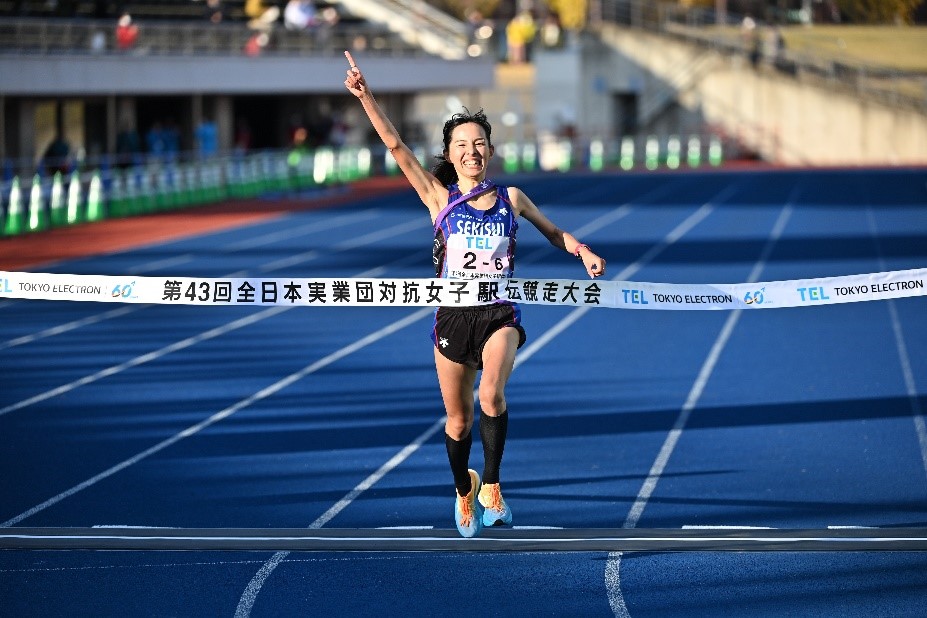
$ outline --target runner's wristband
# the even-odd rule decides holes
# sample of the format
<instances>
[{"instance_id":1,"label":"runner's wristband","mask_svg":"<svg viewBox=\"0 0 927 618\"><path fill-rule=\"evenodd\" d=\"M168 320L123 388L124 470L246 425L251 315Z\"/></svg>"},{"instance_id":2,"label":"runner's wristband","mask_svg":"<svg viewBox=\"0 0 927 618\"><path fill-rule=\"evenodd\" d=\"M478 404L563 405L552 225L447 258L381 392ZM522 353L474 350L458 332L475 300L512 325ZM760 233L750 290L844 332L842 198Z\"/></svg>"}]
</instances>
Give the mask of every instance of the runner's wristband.
<instances>
[{"instance_id":1,"label":"runner's wristband","mask_svg":"<svg viewBox=\"0 0 927 618\"><path fill-rule=\"evenodd\" d=\"M573 253L575 257L580 258L580 251L585 248L586 249L591 251L587 245L583 244L579 244L575 249Z\"/></svg>"}]
</instances>

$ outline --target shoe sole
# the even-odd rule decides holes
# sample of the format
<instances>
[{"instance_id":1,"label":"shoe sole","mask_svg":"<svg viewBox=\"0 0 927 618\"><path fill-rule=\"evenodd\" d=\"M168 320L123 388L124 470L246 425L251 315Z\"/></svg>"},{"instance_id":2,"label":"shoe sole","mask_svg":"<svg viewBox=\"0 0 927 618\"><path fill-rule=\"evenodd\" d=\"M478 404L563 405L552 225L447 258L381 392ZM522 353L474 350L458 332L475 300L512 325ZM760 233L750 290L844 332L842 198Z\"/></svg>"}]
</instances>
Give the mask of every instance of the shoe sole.
<instances>
[{"instance_id":1,"label":"shoe sole","mask_svg":"<svg viewBox=\"0 0 927 618\"><path fill-rule=\"evenodd\" d=\"M483 523L484 527L496 527L510 525L510 522L507 522L502 519L495 519L492 523L488 523L484 518Z\"/></svg>"},{"instance_id":2,"label":"shoe sole","mask_svg":"<svg viewBox=\"0 0 927 618\"><path fill-rule=\"evenodd\" d=\"M476 523L475 531L469 535L465 534L457 525L457 529L463 538L472 538L478 536L485 525L483 521L484 508L478 499L478 495L481 485L479 474L472 470L469 470L472 484L471 492L475 491L477 495L474 500L474 509L473 518ZM457 515L456 506L455 509L455 524L456 526Z\"/></svg>"}]
</instances>

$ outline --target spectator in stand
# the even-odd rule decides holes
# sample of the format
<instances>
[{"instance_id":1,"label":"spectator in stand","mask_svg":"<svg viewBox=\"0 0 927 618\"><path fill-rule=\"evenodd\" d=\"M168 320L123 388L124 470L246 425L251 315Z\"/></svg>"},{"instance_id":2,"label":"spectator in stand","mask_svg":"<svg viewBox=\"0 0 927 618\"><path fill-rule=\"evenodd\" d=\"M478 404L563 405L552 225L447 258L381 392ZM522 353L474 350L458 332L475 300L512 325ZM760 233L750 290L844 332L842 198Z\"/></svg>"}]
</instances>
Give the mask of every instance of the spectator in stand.
<instances>
[{"instance_id":1,"label":"spectator in stand","mask_svg":"<svg viewBox=\"0 0 927 618\"><path fill-rule=\"evenodd\" d=\"M139 32L137 25L133 23L132 19L129 13L125 12L118 18L116 29L116 40L117 48L124 51L132 49L136 44Z\"/></svg>"},{"instance_id":2,"label":"spectator in stand","mask_svg":"<svg viewBox=\"0 0 927 618\"><path fill-rule=\"evenodd\" d=\"M49 176L53 176L57 172L66 173L69 167L71 150L70 145L64 138L60 132L57 132L54 138L45 151L43 155L42 162L46 172Z\"/></svg>"},{"instance_id":3,"label":"spectator in stand","mask_svg":"<svg viewBox=\"0 0 927 618\"><path fill-rule=\"evenodd\" d=\"M280 9L276 6L268 6L264 4L263 0L245 0L245 14L249 18L248 27L254 30L265 32L269 32L280 16Z\"/></svg>"},{"instance_id":4,"label":"spectator in stand","mask_svg":"<svg viewBox=\"0 0 927 618\"><path fill-rule=\"evenodd\" d=\"M214 156L218 153L218 129L216 123L208 117L204 117L195 131L199 155L203 158L210 158Z\"/></svg>"},{"instance_id":5,"label":"spectator in stand","mask_svg":"<svg viewBox=\"0 0 927 618\"><path fill-rule=\"evenodd\" d=\"M331 42L331 32L340 20L340 16L335 8L329 6L322 10L317 33L317 42L323 47Z\"/></svg>"},{"instance_id":6,"label":"spectator in stand","mask_svg":"<svg viewBox=\"0 0 927 618\"><path fill-rule=\"evenodd\" d=\"M508 48L508 62L514 64L519 64L527 62L529 58L528 50L536 35L537 29L534 19L529 11L521 11L510 21L506 27L506 33Z\"/></svg>"},{"instance_id":7,"label":"spectator in stand","mask_svg":"<svg viewBox=\"0 0 927 618\"><path fill-rule=\"evenodd\" d=\"M135 159L141 151L141 140L135 128L130 123L125 122L121 131L117 134L116 143L116 163L117 167L124 168L130 167L135 164Z\"/></svg>"},{"instance_id":8,"label":"spectator in stand","mask_svg":"<svg viewBox=\"0 0 927 618\"><path fill-rule=\"evenodd\" d=\"M164 133L162 125L159 121L155 121L151 126L145 136L147 154L148 153L151 159L159 161L163 159L166 149Z\"/></svg>"},{"instance_id":9,"label":"spectator in stand","mask_svg":"<svg viewBox=\"0 0 927 618\"><path fill-rule=\"evenodd\" d=\"M332 116L330 129L328 133L328 143L335 148L343 148L346 144L350 127L345 120L344 113L340 111L336 111Z\"/></svg>"},{"instance_id":10,"label":"spectator in stand","mask_svg":"<svg viewBox=\"0 0 927 618\"><path fill-rule=\"evenodd\" d=\"M315 26L319 23L315 5L312 0L288 0L284 10L284 24L286 29L297 31L306 30Z\"/></svg>"},{"instance_id":11,"label":"spectator in stand","mask_svg":"<svg viewBox=\"0 0 927 618\"><path fill-rule=\"evenodd\" d=\"M245 45L243 50L245 54L250 57L256 57L260 55L269 42L269 35L265 32L257 32L250 36Z\"/></svg>"},{"instance_id":12,"label":"spectator in stand","mask_svg":"<svg viewBox=\"0 0 927 618\"><path fill-rule=\"evenodd\" d=\"M549 49L560 48L563 42L562 37L562 30L559 18L556 13L551 12L546 17L541 28L541 40L544 46Z\"/></svg>"},{"instance_id":13,"label":"spectator in stand","mask_svg":"<svg viewBox=\"0 0 927 618\"><path fill-rule=\"evenodd\" d=\"M208 21L214 24L219 24L225 21L226 17L226 12L223 0L206 0L206 5L205 16Z\"/></svg>"},{"instance_id":14,"label":"spectator in stand","mask_svg":"<svg viewBox=\"0 0 927 618\"><path fill-rule=\"evenodd\" d=\"M483 14L479 10L473 9L466 14L466 21L468 36L468 42L471 44L476 43L478 39L477 35L479 30L483 25L485 21Z\"/></svg>"},{"instance_id":15,"label":"spectator in stand","mask_svg":"<svg viewBox=\"0 0 927 618\"><path fill-rule=\"evenodd\" d=\"M164 152L166 159L170 161L175 161L179 158L180 150L180 143L181 137L180 130L175 119L171 117L166 120L163 129Z\"/></svg>"},{"instance_id":16,"label":"spectator in stand","mask_svg":"<svg viewBox=\"0 0 927 618\"><path fill-rule=\"evenodd\" d=\"M250 150L252 138L252 135L249 123L245 118L242 117L238 119L235 136L235 153L239 155L244 155Z\"/></svg>"}]
</instances>

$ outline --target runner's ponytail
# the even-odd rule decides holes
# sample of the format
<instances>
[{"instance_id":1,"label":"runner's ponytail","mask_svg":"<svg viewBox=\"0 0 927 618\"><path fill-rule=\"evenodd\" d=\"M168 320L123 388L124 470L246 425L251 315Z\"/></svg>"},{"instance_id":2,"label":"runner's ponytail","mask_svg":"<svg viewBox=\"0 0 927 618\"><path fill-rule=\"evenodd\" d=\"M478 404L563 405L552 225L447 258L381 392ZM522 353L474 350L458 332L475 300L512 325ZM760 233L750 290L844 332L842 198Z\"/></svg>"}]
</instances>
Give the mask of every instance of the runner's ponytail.
<instances>
[{"instance_id":1,"label":"runner's ponytail","mask_svg":"<svg viewBox=\"0 0 927 618\"><path fill-rule=\"evenodd\" d=\"M432 169L432 174L441 182L443 186L448 187L458 181L457 173L453 165L442 155L435 155L436 162Z\"/></svg>"}]
</instances>

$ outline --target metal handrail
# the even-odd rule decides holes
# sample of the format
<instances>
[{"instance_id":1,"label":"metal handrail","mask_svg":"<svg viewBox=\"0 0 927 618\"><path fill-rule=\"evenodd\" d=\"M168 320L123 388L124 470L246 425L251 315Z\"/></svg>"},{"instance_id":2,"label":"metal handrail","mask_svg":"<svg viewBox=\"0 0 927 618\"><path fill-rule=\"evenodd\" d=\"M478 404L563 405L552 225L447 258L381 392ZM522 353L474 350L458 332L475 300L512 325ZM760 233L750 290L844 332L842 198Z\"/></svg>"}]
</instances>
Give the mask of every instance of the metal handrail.
<instances>
[{"instance_id":1,"label":"metal handrail","mask_svg":"<svg viewBox=\"0 0 927 618\"><path fill-rule=\"evenodd\" d=\"M137 43L129 50L120 50L116 43L115 27L111 20L60 19L42 18L18 18L14 19L0 19L0 54L55 54L59 53L181 55L203 54L212 55L239 55L247 41L256 32L243 23L211 24L198 21L176 21L160 20L140 23ZM383 26L372 24L339 24L330 27L322 26L310 31L291 31L278 27L270 34L270 43L262 50L264 54L294 55L328 53L351 47L356 37L363 37L368 41L367 52L373 55L392 56L424 55L423 51L403 41L400 37Z\"/></svg>"},{"instance_id":2,"label":"metal handrail","mask_svg":"<svg viewBox=\"0 0 927 618\"><path fill-rule=\"evenodd\" d=\"M921 112L927 111L927 74L876 65L859 60L818 53L802 53L795 50L785 49L770 57L761 58L762 63L782 73L799 79L826 80L827 84L885 104L915 109ZM717 29L717 16L712 10L699 10L643 0L600 0L601 23L653 31L726 54L749 56L752 50L750 44L736 33ZM725 22L729 25L740 25L743 16L727 12Z\"/></svg>"}]
</instances>

